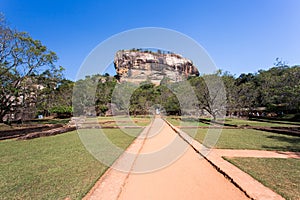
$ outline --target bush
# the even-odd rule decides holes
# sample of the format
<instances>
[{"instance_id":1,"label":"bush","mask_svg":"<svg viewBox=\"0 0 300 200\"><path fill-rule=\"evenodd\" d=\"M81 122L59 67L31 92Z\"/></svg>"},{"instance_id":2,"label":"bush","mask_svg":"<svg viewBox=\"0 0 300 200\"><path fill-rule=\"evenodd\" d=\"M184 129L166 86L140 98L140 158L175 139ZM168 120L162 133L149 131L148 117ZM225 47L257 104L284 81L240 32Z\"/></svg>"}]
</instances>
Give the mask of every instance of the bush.
<instances>
[{"instance_id":1,"label":"bush","mask_svg":"<svg viewBox=\"0 0 300 200\"><path fill-rule=\"evenodd\" d=\"M67 118L72 116L72 110L73 110L71 106L58 106L51 108L50 111L51 114L55 114L53 113L57 114L57 117L60 118Z\"/></svg>"}]
</instances>

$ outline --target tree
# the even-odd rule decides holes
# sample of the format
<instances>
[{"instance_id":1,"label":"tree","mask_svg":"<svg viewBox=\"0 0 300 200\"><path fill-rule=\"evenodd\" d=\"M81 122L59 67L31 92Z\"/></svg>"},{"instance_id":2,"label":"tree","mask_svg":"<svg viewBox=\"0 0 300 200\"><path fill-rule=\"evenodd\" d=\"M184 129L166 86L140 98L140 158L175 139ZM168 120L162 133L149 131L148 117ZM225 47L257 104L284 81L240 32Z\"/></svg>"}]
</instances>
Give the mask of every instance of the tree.
<instances>
[{"instance_id":1,"label":"tree","mask_svg":"<svg viewBox=\"0 0 300 200\"><path fill-rule=\"evenodd\" d=\"M159 94L157 98L158 102L165 110L168 115L180 115L181 113L180 103L179 103L178 99L174 93L167 87L167 83L165 84L164 85L161 81L161 85L156 88L158 94ZM169 86L172 83L168 83Z\"/></svg>"},{"instance_id":2,"label":"tree","mask_svg":"<svg viewBox=\"0 0 300 200\"><path fill-rule=\"evenodd\" d=\"M226 73L222 73L221 77L224 84L226 90L227 106L227 111L229 114L233 114L237 109L237 101L238 97L237 92L238 89L235 83L235 77L228 72L224 72Z\"/></svg>"},{"instance_id":3,"label":"tree","mask_svg":"<svg viewBox=\"0 0 300 200\"><path fill-rule=\"evenodd\" d=\"M99 80L99 75L95 75L93 76L86 76L85 79L81 79L77 81L74 85L72 98L73 112L74 116L87 115L96 115L95 104L95 98L97 89L97 85Z\"/></svg>"},{"instance_id":4,"label":"tree","mask_svg":"<svg viewBox=\"0 0 300 200\"><path fill-rule=\"evenodd\" d=\"M50 114L50 110L54 107L61 106L69 106L73 105L71 104L72 86L73 86L72 81L67 80L62 78L62 73L64 69L62 66L58 68L51 71L50 70L46 70L38 76L35 78L38 86L40 88L36 91L37 95L37 101L36 106L39 114L42 114L46 116Z\"/></svg>"},{"instance_id":5,"label":"tree","mask_svg":"<svg viewBox=\"0 0 300 200\"><path fill-rule=\"evenodd\" d=\"M112 94L116 84L117 79L113 77L109 77L108 73L103 76L99 76L99 81L97 87L95 99L96 107L96 111L97 115L105 115L106 111L108 111L110 106L109 104L111 103Z\"/></svg>"},{"instance_id":6,"label":"tree","mask_svg":"<svg viewBox=\"0 0 300 200\"><path fill-rule=\"evenodd\" d=\"M236 80L237 91L236 96L236 105L238 109L248 109L252 110L256 105L255 105L257 101L257 89L254 81L255 75L251 73L247 73L249 74L241 74Z\"/></svg>"},{"instance_id":7,"label":"tree","mask_svg":"<svg viewBox=\"0 0 300 200\"><path fill-rule=\"evenodd\" d=\"M39 40L35 40L30 37L28 33L15 31L11 29L7 26L3 16L1 16L0 19L0 82L1 86L0 95L0 120L2 121L5 115L16 111L24 106L24 104L33 103L26 101L37 94L35 94L37 87L36 77L40 76L47 69L51 75L57 69L54 63L58 58L54 52L47 49Z\"/></svg>"},{"instance_id":8,"label":"tree","mask_svg":"<svg viewBox=\"0 0 300 200\"><path fill-rule=\"evenodd\" d=\"M135 114L133 115L142 114L144 115L149 113L150 107L157 103L156 102L156 101L158 94L157 92L154 84L148 81L144 81L146 82L141 83L139 87L133 93L130 99L130 107L129 109L130 113Z\"/></svg>"},{"instance_id":9,"label":"tree","mask_svg":"<svg viewBox=\"0 0 300 200\"><path fill-rule=\"evenodd\" d=\"M42 114L46 116L49 115L57 114L57 117L61 118L64 117L70 117L72 114L72 98L74 82L71 81L66 79L57 80L48 78L43 83L45 84L39 85L44 87L38 91L38 95L37 108L39 114Z\"/></svg>"},{"instance_id":10,"label":"tree","mask_svg":"<svg viewBox=\"0 0 300 200\"><path fill-rule=\"evenodd\" d=\"M55 91L56 91L56 105L61 105L67 107L71 107L72 105L72 98L74 83L73 81L65 79L61 79L63 80L59 81L58 86Z\"/></svg>"},{"instance_id":11,"label":"tree","mask_svg":"<svg viewBox=\"0 0 300 200\"><path fill-rule=\"evenodd\" d=\"M277 64L273 67L268 70L260 70L258 75L256 76L259 81L259 90L261 99L260 101L262 106L266 106L268 108L274 108L282 110L286 110L295 111L299 110L299 102L300 68L299 66L295 66L291 67L288 66L282 62L277 60Z\"/></svg>"},{"instance_id":12,"label":"tree","mask_svg":"<svg viewBox=\"0 0 300 200\"><path fill-rule=\"evenodd\" d=\"M226 106L227 101L226 100L226 92L220 76L220 72L213 74L204 75L200 77L193 77L189 79L189 81L194 90L199 102L199 107L200 109L204 109L206 111L212 116L214 121L218 118L222 118L225 116Z\"/></svg>"}]
</instances>

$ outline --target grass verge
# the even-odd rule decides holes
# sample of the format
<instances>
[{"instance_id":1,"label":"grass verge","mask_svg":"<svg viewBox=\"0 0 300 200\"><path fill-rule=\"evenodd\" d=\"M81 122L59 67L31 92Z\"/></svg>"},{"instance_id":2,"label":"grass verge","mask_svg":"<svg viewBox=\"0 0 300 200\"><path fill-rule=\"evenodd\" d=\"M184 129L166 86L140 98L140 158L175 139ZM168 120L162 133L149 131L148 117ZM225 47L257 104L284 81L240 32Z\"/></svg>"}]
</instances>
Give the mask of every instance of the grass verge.
<instances>
[{"instance_id":1,"label":"grass verge","mask_svg":"<svg viewBox=\"0 0 300 200\"><path fill-rule=\"evenodd\" d=\"M266 150L270 150L289 151L300 152L300 137L294 136L285 135L250 129L223 129L215 147L215 148L228 149L249 149ZM194 139L202 143L203 143L209 129L198 129ZM182 129L185 133L191 134L195 132L195 129L186 129Z\"/></svg>"},{"instance_id":2,"label":"grass verge","mask_svg":"<svg viewBox=\"0 0 300 200\"><path fill-rule=\"evenodd\" d=\"M146 126L150 124L151 120L151 118L147 116L127 117L129 116L117 116L115 117L98 117L98 121L99 123L102 127L111 126Z\"/></svg>"},{"instance_id":3,"label":"grass verge","mask_svg":"<svg viewBox=\"0 0 300 200\"><path fill-rule=\"evenodd\" d=\"M183 118L176 116L178 117L173 116L169 116L165 119L168 120L172 125L177 126L182 126L180 127L189 126L206 126L208 127L209 125L209 121L211 120L205 120L206 123L200 122L202 121L197 121L196 119L192 118L183 117Z\"/></svg>"},{"instance_id":4,"label":"grass verge","mask_svg":"<svg viewBox=\"0 0 300 200\"><path fill-rule=\"evenodd\" d=\"M228 125L245 126L256 126L273 127L288 127L300 125L300 123L299 122L281 121L277 120L257 119L252 119L248 120L244 119L236 119L226 118L225 121L225 126Z\"/></svg>"},{"instance_id":5,"label":"grass verge","mask_svg":"<svg viewBox=\"0 0 300 200\"><path fill-rule=\"evenodd\" d=\"M65 134L25 141L6 140L0 142L0 199L64 199L69 196L72 199L81 199L89 190L104 172L106 171L107 167L98 161L87 152L80 140L77 133L74 131ZM106 129L105 133L110 140L118 146L124 149L136 138L125 134L120 129Z\"/></svg>"},{"instance_id":6,"label":"grass verge","mask_svg":"<svg viewBox=\"0 0 300 200\"><path fill-rule=\"evenodd\" d=\"M300 122L286 121L275 120L269 119L263 119L255 118L247 120L248 119L232 118L226 118L224 122L224 126L238 126L236 127L243 126L251 126L272 127L291 127L300 126ZM207 118L197 118L199 119L194 118L175 116L169 116L168 115L167 120L175 126L209 126L211 123L211 119Z\"/></svg>"},{"instance_id":7,"label":"grass verge","mask_svg":"<svg viewBox=\"0 0 300 200\"><path fill-rule=\"evenodd\" d=\"M269 158L225 158L230 162L238 167L259 181L266 186L270 188L285 198L289 200L298 200L300 196L300 159L291 159Z\"/></svg>"}]
</instances>

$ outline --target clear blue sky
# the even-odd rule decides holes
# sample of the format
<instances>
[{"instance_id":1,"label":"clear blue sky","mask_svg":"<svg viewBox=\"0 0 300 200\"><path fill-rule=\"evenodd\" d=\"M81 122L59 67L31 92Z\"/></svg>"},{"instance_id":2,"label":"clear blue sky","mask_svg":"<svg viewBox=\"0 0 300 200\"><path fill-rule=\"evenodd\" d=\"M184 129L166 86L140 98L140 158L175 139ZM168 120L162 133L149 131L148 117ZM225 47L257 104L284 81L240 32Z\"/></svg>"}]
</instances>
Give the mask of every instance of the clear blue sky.
<instances>
[{"instance_id":1,"label":"clear blue sky","mask_svg":"<svg viewBox=\"0 0 300 200\"><path fill-rule=\"evenodd\" d=\"M109 0L85 0L0 0L0 11L4 13L11 26L21 31L28 31L34 39L39 39L49 48L57 53L60 58L58 64L66 68L66 78L75 79L76 73L84 59L92 49L102 41L115 34L130 29L142 27L160 27L172 29L183 33L194 39L206 49L218 67L237 75L271 67L277 56L292 65L300 63L300 0L208 0L204 1L200 0L191 1L163 0L140 1L134 0L123 1Z\"/></svg>"}]
</instances>

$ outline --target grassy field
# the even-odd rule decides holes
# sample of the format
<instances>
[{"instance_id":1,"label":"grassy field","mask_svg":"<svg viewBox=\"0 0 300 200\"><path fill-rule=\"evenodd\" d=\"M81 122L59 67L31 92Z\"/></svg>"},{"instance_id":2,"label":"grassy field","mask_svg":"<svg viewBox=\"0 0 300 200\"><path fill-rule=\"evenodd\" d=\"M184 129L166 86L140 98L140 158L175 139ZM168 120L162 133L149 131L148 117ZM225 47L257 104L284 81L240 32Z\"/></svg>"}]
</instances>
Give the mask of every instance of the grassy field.
<instances>
[{"instance_id":1,"label":"grassy field","mask_svg":"<svg viewBox=\"0 0 300 200\"><path fill-rule=\"evenodd\" d=\"M251 120L244 119L230 118L226 118L224 122L224 126L237 126L235 127L244 126L253 126L274 127L285 127L290 126L288 127L300 126L300 122L284 121L275 120L267 119L249 119ZM211 119L207 118L199 118L199 119L183 117L183 118L176 116L169 116L165 118L175 126L209 126L211 121Z\"/></svg>"},{"instance_id":2,"label":"grassy field","mask_svg":"<svg viewBox=\"0 0 300 200\"><path fill-rule=\"evenodd\" d=\"M229 158L231 159L225 158L230 162L249 174L254 178L258 180L263 184L276 192L280 194L288 200L299 200L300 194L300 159L290 159L268 158Z\"/></svg>"},{"instance_id":3,"label":"grassy field","mask_svg":"<svg viewBox=\"0 0 300 200\"><path fill-rule=\"evenodd\" d=\"M0 130L8 130L12 129L12 127L8 125L1 123L0 124Z\"/></svg>"},{"instance_id":4,"label":"grassy field","mask_svg":"<svg viewBox=\"0 0 300 200\"><path fill-rule=\"evenodd\" d=\"M132 117L120 116L116 116L118 117L98 117L98 121L101 126L101 127L114 126L146 126L150 124L151 120L151 118L147 116L146 117L142 116Z\"/></svg>"},{"instance_id":5,"label":"grassy field","mask_svg":"<svg viewBox=\"0 0 300 200\"><path fill-rule=\"evenodd\" d=\"M122 126L145 126L149 125L152 119L148 116L127 117L122 116L118 116L116 117L98 117L97 119L101 127ZM23 122L23 124L19 124L13 123L12 126L7 125L2 123L0 123L0 130L8 130L25 127L29 124L31 125L44 124L66 124L70 121L69 117L68 119L38 119L30 121ZM96 120L94 118L88 119L87 117L87 121L91 120L92 121Z\"/></svg>"},{"instance_id":6,"label":"grassy field","mask_svg":"<svg viewBox=\"0 0 300 200\"><path fill-rule=\"evenodd\" d=\"M89 190L98 179L105 171L108 168L95 159L84 147L76 132L74 131L65 134L48 137L44 137L36 139L25 141L6 140L0 142L0 199L64 199L69 196L72 199L81 199ZM134 137L126 135L120 129L106 129L105 133L110 140L115 144L124 149L133 141Z\"/></svg>"},{"instance_id":7,"label":"grassy field","mask_svg":"<svg viewBox=\"0 0 300 200\"><path fill-rule=\"evenodd\" d=\"M167 119L165 120L167 120L172 124L175 126L207 126L208 128L209 124L208 123L204 123L199 121L197 121L191 118L183 118L170 116L165 118Z\"/></svg>"},{"instance_id":8,"label":"grassy field","mask_svg":"<svg viewBox=\"0 0 300 200\"><path fill-rule=\"evenodd\" d=\"M295 136L291 136L273 133L262 131L250 129L223 129L221 134L215 147L215 148L230 149L248 149L269 150L292 151L300 152L300 137ZM198 129L196 134L194 138L198 141L202 143L207 133L207 129ZM187 133L194 133L194 129L183 129L182 130Z\"/></svg>"},{"instance_id":9,"label":"grassy field","mask_svg":"<svg viewBox=\"0 0 300 200\"><path fill-rule=\"evenodd\" d=\"M62 119L55 118L53 119L37 119L33 121L24 122L24 124L67 124L70 120L70 118Z\"/></svg>"},{"instance_id":10,"label":"grassy field","mask_svg":"<svg viewBox=\"0 0 300 200\"><path fill-rule=\"evenodd\" d=\"M284 135L270 132L262 131L251 129L223 129L219 138L215 147L215 148L230 149L246 149L269 150L294 151L300 151L300 137ZM181 120L180 117L173 117L171 116L166 119L174 125L179 126L182 121L188 121L180 128L185 132L191 135L195 135L194 138L202 143L207 135L208 129L203 129L203 127L208 126L209 119L200 119L197 121L194 119L185 119ZM266 120L258 121L254 120L234 119L225 119L225 126L264 126L268 127L279 126L297 126L300 122L278 121ZM203 126L197 130L193 128L184 128L184 126ZM205 143L205 145L209 145Z\"/></svg>"},{"instance_id":11,"label":"grassy field","mask_svg":"<svg viewBox=\"0 0 300 200\"><path fill-rule=\"evenodd\" d=\"M249 120L243 119L232 119L229 118L225 119L225 125L229 125L244 126L260 126L273 127L277 127L282 126L280 127L293 126L300 126L300 122L281 121L277 120L259 119L253 119Z\"/></svg>"},{"instance_id":12,"label":"grassy field","mask_svg":"<svg viewBox=\"0 0 300 200\"><path fill-rule=\"evenodd\" d=\"M21 128L28 127L28 125L33 125L50 124L66 124L68 123L70 119L38 119L36 120L30 121L26 121L21 124L12 123L11 125L3 124L5 123L0 123L0 130L9 130Z\"/></svg>"}]
</instances>

